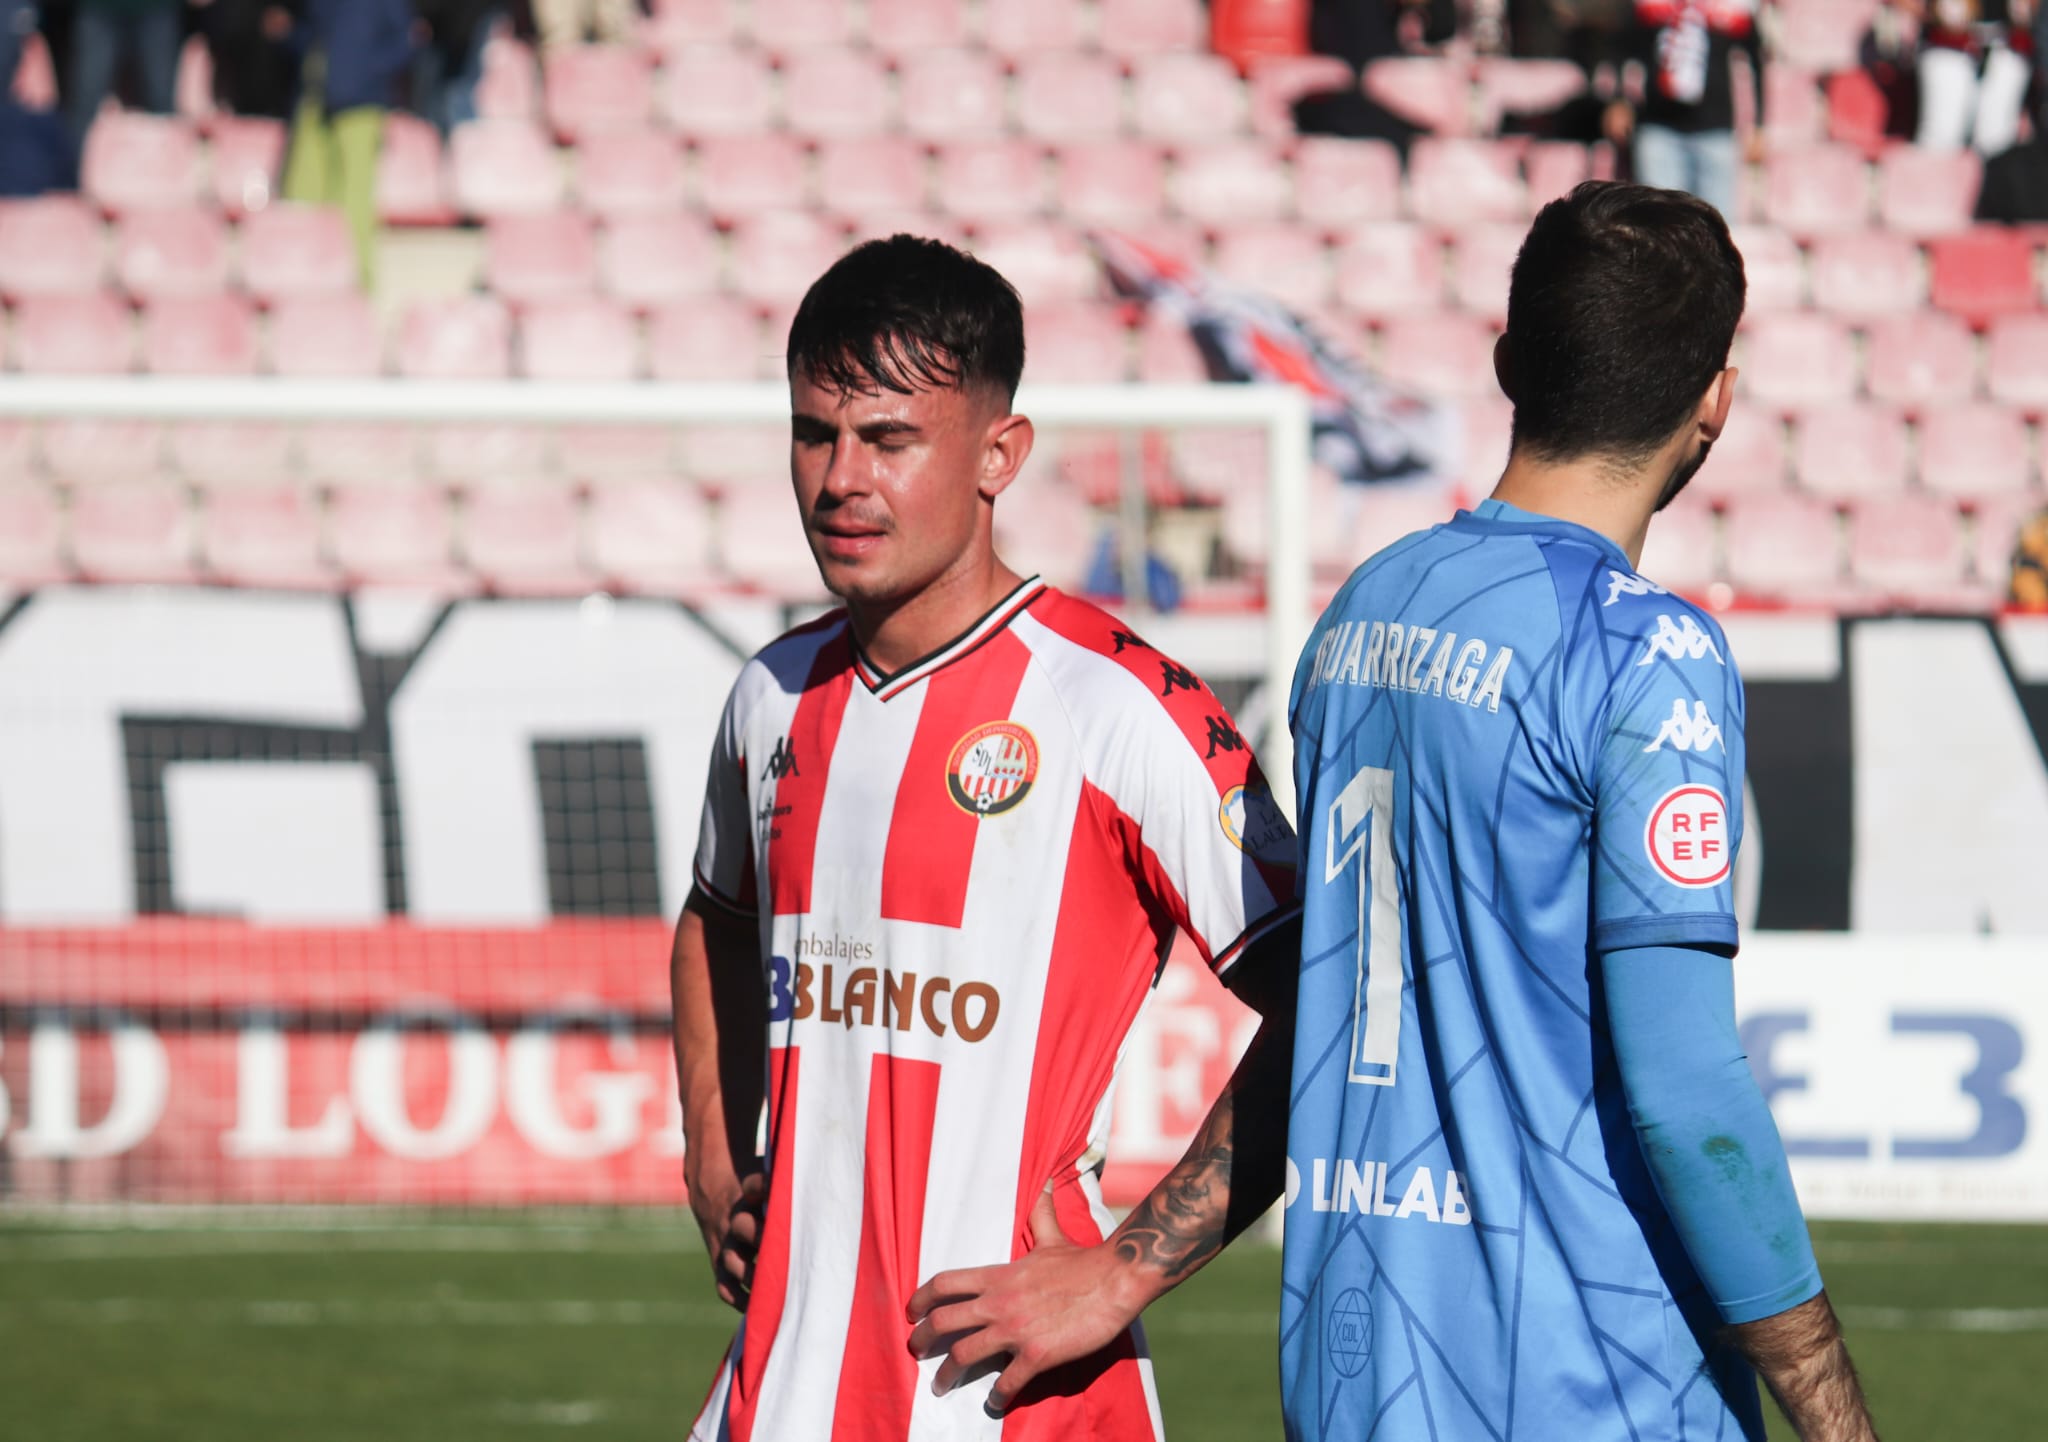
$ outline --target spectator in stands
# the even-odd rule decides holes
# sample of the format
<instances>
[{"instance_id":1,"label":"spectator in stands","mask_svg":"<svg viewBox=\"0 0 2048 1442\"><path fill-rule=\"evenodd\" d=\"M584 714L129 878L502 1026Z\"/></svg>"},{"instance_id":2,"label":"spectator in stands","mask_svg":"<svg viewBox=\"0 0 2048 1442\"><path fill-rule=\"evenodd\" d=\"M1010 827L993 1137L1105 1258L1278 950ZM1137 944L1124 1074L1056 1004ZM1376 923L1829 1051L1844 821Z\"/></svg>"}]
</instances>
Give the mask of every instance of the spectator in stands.
<instances>
[{"instance_id":1,"label":"spectator in stands","mask_svg":"<svg viewBox=\"0 0 2048 1442\"><path fill-rule=\"evenodd\" d=\"M287 200L340 205L346 213L355 243L360 275L366 288L373 284L377 224L375 176L386 111L401 80L412 66L412 0L309 0L299 35L306 52L304 89L296 110L282 189Z\"/></svg>"},{"instance_id":2,"label":"spectator in stands","mask_svg":"<svg viewBox=\"0 0 2048 1442\"><path fill-rule=\"evenodd\" d=\"M638 8L635 0L533 0L532 10L543 49L580 44L592 36L602 43L625 43L631 40Z\"/></svg>"},{"instance_id":3,"label":"spectator in stands","mask_svg":"<svg viewBox=\"0 0 2048 1442\"><path fill-rule=\"evenodd\" d=\"M33 0L0 0L0 92L10 91L26 39L33 32L36 22L36 8Z\"/></svg>"},{"instance_id":4,"label":"spectator in stands","mask_svg":"<svg viewBox=\"0 0 2048 1442\"><path fill-rule=\"evenodd\" d=\"M1896 5L1921 21L1921 43L1916 67L1919 85L1919 124L1914 143L1930 149L1953 151L1968 146L1985 156L2000 154L2016 143L2019 119L2032 72L2032 0L1895 0Z\"/></svg>"},{"instance_id":5,"label":"spectator in stands","mask_svg":"<svg viewBox=\"0 0 2048 1442\"><path fill-rule=\"evenodd\" d=\"M1624 97L1611 103L1607 116L1607 135L1619 147L1632 140L1633 178L1647 185L1690 192L1731 217L1736 215L1738 168L1745 158L1736 141L1733 55L1739 51L1748 57L1754 96L1754 121L1747 158L1752 163L1762 159L1764 104L1762 77L1763 58L1757 24L1756 0L1636 0L1630 31L1630 52L1644 66L1643 100L1639 109Z\"/></svg>"},{"instance_id":6,"label":"spectator in stands","mask_svg":"<svg viewBox=\"0 0 2048 1442\"><path fill-rule=\"evenodd\" d=\"M2034 515L2023 523L2016 539L2012 559L2008 598L2011 604L2023 610L2048 612L2048 509Z\"/></svg>"},{"instance_id":7,"label":"spectator in stands","mask_svg":"<svg viewBox=\"0 0 2048 1442\"><path fill-rule=\"evenodd\" d=\"M217 104L240 115L288 119L299 82L298 55L292 44L302 0L204 0L199 22L213 59L213 91Z\"/></svg>"},{"instance_id":8,"label":"spectator in stands","mask_svg":"<svg viewBox=\"0 0 2048 1442\"><path fill-rule=\"evenodd\" d=\"M476 118L475 94L482 77L485 50L492 31L503 10L500 0L415 0L415 8L426 32L417 54L414 73L413 106L417 112L433 122L445 137L454 127Z\"/></svg>"},{"instance_id":9,"label":"spectator in stands","mask_svg":"<svg viewBox=\"0 0 2048 1442\"><path fill-rule=\"evenodd\" d=\"M76 0L70 36L70 69L64 105L74 143L81 146L87 129L106 98L113 93L124 62L132 63L136 74L136 100L141 110L164 115L173 111L177 62L182 39L181 0Z\"/></svg>"},{"instance_id":10,"label":"spectator in stands","mask_svg":"<svg viewBox=\"0 0 2048 1442\"><path fill-rule=\"evenodd\" d=\"M37 14L35 0L0 0L0 197L34 196L53 190L71 188L75 183L75 155L63 121L50 113L27 110L13 99L12 88L25 42L36 28Z\"/></svg>"}]
</instances>

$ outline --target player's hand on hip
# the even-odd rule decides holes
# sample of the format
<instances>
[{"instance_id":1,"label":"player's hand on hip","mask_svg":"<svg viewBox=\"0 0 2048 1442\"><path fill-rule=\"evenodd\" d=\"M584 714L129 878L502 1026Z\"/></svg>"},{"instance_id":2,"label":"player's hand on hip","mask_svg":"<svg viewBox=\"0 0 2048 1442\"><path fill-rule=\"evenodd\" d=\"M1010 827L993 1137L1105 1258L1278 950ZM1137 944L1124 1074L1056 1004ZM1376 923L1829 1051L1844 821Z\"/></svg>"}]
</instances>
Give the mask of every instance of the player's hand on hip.
<instances>
[{"instance_id":1,"label":"player's hand on hip","mask_svg":"<svg viewBox=\"0 0 2048 1442\"><path fill-rule=\"evenodd\" d=\"M1069 1242L1060 1228L1050 1192L1042 1193L1029 1218L1035 1246L1026 1256L1006 1265L941 1272L926 1282L911 1299L905 1313L913 1325L909 1348L918 1358L945 1357L933 1380L933 1393L943 1396L969 1374L982 1374L1004 1359L987 1404L991 1411L1005 1410L1035 1377L1056 1366L1090 1355L1108 1345L1131 1324L1141 1307L1126 1300L1129 1291L1121 1285L1122 1262L1106 1245L1082 1246Z\"/></svg>"}]
</instances>

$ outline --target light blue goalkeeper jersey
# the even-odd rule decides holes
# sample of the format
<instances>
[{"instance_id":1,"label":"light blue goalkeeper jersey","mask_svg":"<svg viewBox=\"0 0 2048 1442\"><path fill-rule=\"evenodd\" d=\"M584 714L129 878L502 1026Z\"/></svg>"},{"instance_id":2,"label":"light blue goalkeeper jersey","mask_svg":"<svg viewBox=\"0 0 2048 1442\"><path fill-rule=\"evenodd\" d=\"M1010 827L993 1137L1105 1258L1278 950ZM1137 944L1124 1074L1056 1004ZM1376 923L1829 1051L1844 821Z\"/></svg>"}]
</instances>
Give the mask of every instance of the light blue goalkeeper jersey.
<instances>
[{"instance_id":1,"label":"light blue goalkeeper jersey","mask_svg":"<svg viewBox=\"0 0 2048 1442\"><path fill-rule=\"evenodd\" d=\"M1618 546L1588 529L1491 502L1382 551L1350 577L1311 635L1292 687L1305 923L1290 1121L1281 1347L1286 1435L1304 1441L1702 1442L1764 1435L1754 1376L1736 1353L1711 1342L1720 1322L1657 1199L1617 1079L1598 982L1599 953L1629 947L1736 944L1731 875L1741 828L1744 698L1721 631L1709 616L1637 575Z\"/></svg>"}]
</instances>

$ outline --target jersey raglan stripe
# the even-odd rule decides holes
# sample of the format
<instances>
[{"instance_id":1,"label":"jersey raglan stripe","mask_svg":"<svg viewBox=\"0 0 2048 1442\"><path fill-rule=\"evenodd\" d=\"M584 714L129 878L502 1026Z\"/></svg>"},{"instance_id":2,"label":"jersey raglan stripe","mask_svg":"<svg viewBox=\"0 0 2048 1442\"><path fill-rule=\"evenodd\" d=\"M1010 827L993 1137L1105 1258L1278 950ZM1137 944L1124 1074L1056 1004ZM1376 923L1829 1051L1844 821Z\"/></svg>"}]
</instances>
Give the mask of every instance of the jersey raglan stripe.
<instances>
[{"instance_id":1,"label":"jersey raglan stripe","mask_svg":"<svg viewBox=\"0 0 2048 1442\"><path fill-rule=\"evenodd\" d=\"M772 909L778 915L806 913L810 910L814 859L819 824L838 736L851 688L851 640L843 631L820 647L786 735L788 768L768 777L773 780L767 850ZM773 751L752 766L757 774L777 766Z\"/></svg>"}]
</instances>

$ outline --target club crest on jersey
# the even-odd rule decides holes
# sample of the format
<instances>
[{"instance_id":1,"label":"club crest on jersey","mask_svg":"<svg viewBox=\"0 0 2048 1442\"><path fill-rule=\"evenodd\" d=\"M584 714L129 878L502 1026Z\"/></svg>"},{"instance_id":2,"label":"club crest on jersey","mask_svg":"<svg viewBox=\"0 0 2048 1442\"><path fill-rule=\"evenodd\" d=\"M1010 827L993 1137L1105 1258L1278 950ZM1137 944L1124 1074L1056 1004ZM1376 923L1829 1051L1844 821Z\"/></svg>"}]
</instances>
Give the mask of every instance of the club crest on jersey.
<instances>
[{"instance_id":1,"label":"club crest on jersey","mask_svg":"<svg viewBox=\"0 0 2048 1442\"><path fill-rule=\"evenodd\" d=\"M1689 783L1670 790L1653 806L1645 833L1645 850L1659 874L1674 885L1690 889L1712 887L1727 878L1732 864L1727 803L1718 788Z\"/></svg>"},{"instance_id":2,"label":"club crest on jersey","mask_svg":"<svg viewBox=\"0 0 2048 1442\"><path fill-rule=\"evenodd\" d=\"M1228 840L1240 850L1259 859L1277 863L1287 863L1293 860L1293 838L1291 830L1273 799L1269 787L1238 785L1230 788L1223 796L1219 811L1220 825Z\"/></svg>"},{"instance_id":3,"label":"club crest on jersey","mask_svg":"<svg viewBox=\"0 0 2048 1442\"><path fill-rule=\"evenodd\" d=\"M951 797L960 808L976 816L998 815L1017 806L1029 792L1038 772L1039 756L1035 739L1029 730L1016 722L1006 720L986 723L967 732L954 746L947 761L946 782Z\"/></svg>"}]
</instances>

